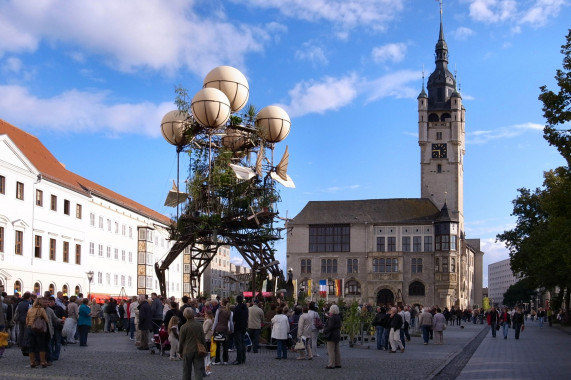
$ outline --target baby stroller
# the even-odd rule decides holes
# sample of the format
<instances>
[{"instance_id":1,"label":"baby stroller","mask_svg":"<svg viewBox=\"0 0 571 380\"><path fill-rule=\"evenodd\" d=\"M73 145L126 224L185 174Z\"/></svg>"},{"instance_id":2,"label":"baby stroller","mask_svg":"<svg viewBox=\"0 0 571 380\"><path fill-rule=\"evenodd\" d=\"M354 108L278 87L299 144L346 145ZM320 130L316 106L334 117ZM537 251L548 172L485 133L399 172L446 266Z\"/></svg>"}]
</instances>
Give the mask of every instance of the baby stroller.
<instances>
[{"instance_id":1,"label":"baby stroller","mask_svg":"<svg viewBox=\"0 0 571 380\"><path fill-rule=\"evenodd\" d=\"M160 327L158 334L153 334L153 339L154 347L151 348L151 354L155 354L156 349L161 355L169 354L170 348L170 343L168 339L168 334L167 329L164 325Z\"/></svg>"}]
</instances>

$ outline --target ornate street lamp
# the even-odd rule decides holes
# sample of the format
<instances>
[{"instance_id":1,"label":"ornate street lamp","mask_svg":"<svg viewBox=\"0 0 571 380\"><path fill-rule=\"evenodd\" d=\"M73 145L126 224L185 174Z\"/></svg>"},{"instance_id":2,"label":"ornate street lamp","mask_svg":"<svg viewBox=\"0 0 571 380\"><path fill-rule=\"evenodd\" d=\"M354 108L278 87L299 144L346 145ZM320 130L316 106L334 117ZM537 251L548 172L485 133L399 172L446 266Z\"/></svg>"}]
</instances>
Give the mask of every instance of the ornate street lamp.
<instances>
[{"instance_id":1,"label":"ornate street lamp","mask_svg":"<svg viewBox=\"0 0 571 380\"><path fill-rule=\"evenodd\" d=\"M94 272L91 270L88 272L86 272L89 284L88 291L88 298L90 302L91 300L91 283L92 281L94 276Z\"/></svg>"}]
</instances>

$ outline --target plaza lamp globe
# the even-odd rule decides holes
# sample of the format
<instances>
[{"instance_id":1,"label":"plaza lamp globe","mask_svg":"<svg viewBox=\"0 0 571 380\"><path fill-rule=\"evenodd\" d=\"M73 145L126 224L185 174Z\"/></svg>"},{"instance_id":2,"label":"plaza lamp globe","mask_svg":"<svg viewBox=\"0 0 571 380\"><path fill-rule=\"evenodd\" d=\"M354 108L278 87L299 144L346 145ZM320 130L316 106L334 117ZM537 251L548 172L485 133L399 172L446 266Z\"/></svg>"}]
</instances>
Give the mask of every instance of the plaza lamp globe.
<instances>
[{"instance_id":1,"label":"plaza lamp globe","mask_svg":"<svg viewBox=\"0 0 571 380\"><path fill-rule=\"evenodd\" d=\"M203 82L204 88L214 88L223 92L230 102L230 105L232 112L236 112L242 109L247 103L249 96L249 85L245 76L240 71L233 67L229 66L220 66L211 70L206 76Z\"/></svg>"},{"instance_id":2,"label":"plaza lamp globe","mask_svg":"<svg viewBox=\"0 0 571 380\"><path fill-rule=\"evenodd\" d=\"M256 120L256 125L260 132L262 138L271 143L276 143L285 139L290 132L291 122L288 114L281 107L272 105L261 109L257 115Z\"/></svg>"},{"instance_id":3,"label":"plaza lamp globe","mask_svg":"<svg viewBox=\"0 0 571 380\"><path fill-rule=\"evenodd\" d=\"M196 93L191 102L191 107L194 118L200 125L208 129L214 129L222 127L226 124L230 117L231 113L231 108L229 99L223 92L215 88L203 88Z\"/></svg>"},{"instance_id":4,"label":"plaza lamp globe","mask_svg":"<svg viewBox=\"0 0 571 380\"><path fill-rule=\"evenodd\" d=\"M169 112L162 118L161 125L161 132L164 139L170 144L179 147L184 145L187 143L186 139L184 135L184 124L188 116L187 114L178 110L174 110Z\"/></svg>"}]
</instances>

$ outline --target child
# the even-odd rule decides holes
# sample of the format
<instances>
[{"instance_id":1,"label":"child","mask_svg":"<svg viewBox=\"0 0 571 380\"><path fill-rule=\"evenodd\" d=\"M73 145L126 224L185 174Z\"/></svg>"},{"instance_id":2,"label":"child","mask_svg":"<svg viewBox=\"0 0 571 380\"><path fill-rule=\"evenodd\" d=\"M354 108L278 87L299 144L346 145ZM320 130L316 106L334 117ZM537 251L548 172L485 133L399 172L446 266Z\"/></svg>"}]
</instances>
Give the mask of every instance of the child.
<instances>
[{"instance_id":1,"label":"child","mask_svg":"<svg viewBox=\"0 0 571 380\"><path fill-rule=\"evenodd\" d=\"M181 360L181 356L177 354L179 343L179 331L178 327L179 319L177 316L173 316L169 322L168 327L169 339L170 347L170 360L172 361L177 360Z\"/></svg>"}]
</instances>

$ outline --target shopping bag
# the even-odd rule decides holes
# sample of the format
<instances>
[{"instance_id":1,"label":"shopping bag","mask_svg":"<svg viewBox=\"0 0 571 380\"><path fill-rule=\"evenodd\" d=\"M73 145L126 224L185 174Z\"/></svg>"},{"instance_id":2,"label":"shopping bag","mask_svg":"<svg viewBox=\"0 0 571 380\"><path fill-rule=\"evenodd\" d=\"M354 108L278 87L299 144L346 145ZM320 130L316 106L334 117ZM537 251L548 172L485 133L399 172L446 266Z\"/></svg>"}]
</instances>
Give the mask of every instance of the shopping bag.
<instances>
[{"instance_id":1,"label":"shopping bag","mask_svg":"<svg viewBox=\"0 0 571 380\"><path fill-rule=\"evenodd\" d=\"M210 351L210 355L211 357L215 357L216 353L217 344L216 340L215 342L212 336L211 340Z\"/></svg>"},{"instance_id":2,"label":"shopping bag","mask_svg":"<svg viewBox=\"0 0 571 380\"><path fill-rule=\"evenodd\" d=\"M252 342L250 337L247 331L244 336L244 346L247 347L252 346Z\"/></svg>"},{"instance_id":3,"label":"shopping bag","mask_svg":"<svg viewBox=\"0 0 571 380\"><path fill-rule=\"evenodd\" d=\"M62 336L69 339L73 341L73 338L75 333L76 327L76 323L77 323L74 319L70 318L66 318L63 328L62 332Z\"/></svg>"}]
</instances>

